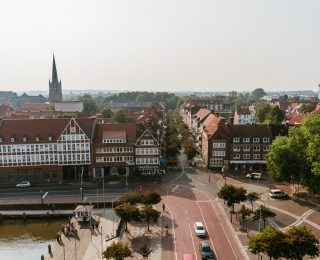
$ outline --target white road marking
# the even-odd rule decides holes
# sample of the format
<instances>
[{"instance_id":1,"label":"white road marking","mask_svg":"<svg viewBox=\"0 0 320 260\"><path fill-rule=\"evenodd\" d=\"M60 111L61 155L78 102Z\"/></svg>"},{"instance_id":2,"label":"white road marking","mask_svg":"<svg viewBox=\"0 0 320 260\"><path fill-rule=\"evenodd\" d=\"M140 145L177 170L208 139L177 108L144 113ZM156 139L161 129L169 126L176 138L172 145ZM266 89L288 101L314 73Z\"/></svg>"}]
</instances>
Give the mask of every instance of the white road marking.
<instances>
[{"instance_id":1,"label":"white road marking","mask_svg":"<svg viewBox=\"0 0 320 260\"><path fill-rule=\"evenodd\" d=\"M195 255L195 258L198 260L197 252L196 249L194 241L192 234L190 223L191 222L188 222L190 234L192 241L193 246Z\"/></svg>"},{"instance_id":2,"label":"white road marking","mask_svg":"<svg viewBox=\"0 0 320 260\"><path fill-rule=\"evenodd\" d=\"M179 185L176 185L171 191L171 192L175 192L179 187Z\"/></svg>"},{"instance_id":3,"label":"white road marking","mask_svg":"<svg viewBox=\"0 0 320 260\"><path fill-rule=\"evenodd\" d=\"M206 222L201 208L198 203L196 203L200 210L201 215L205 225L206 230L208 233L209 235L209 230ZM216 258L219 259L218 256L217 252L212 241L211 236L210 234L209 236L211 245L215 254Z\"/></svg>"},{"instance_id":4,"label":"white road marking","mask_svg":"<svg viewBox=\"0 0 320 260\"><path fill-rule=\"evenodd\" d=\"M179 259L177 257L176 243L175 230L173 219L173 215L171 210L169 206L167 205L166 207L169 211L169 213L171 217L171 223L173 234L174 249L175 251L175 260Z\"/></svg>"}]
</instances>

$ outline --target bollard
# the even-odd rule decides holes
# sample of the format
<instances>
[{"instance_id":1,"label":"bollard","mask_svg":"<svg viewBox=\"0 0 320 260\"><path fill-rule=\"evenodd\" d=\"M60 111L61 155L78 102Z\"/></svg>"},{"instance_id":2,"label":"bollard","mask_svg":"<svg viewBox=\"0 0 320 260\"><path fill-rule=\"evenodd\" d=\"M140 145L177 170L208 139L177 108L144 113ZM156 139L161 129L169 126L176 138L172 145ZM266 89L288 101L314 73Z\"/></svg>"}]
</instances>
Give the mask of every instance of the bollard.
<instances>
[{"instance_id":1,"label":"bollard","mask_svg":"<svg viewBox=\"0 0 320 260\"><path fill-rule=\"evenodd\" d=\"M48 252L51 256L52 253L51 246L49 243L48 248Z\"/></svg>"},{"instance_id":2,"label":"bollard","mask_svg":"<svg viewBox=\"0 0 320 260\"><path fill-rule=\"evenodd\" d=\"M44 260L45 259L43 254L42 256L41 254L41 260Z\"/></svg>"}]
</instances>

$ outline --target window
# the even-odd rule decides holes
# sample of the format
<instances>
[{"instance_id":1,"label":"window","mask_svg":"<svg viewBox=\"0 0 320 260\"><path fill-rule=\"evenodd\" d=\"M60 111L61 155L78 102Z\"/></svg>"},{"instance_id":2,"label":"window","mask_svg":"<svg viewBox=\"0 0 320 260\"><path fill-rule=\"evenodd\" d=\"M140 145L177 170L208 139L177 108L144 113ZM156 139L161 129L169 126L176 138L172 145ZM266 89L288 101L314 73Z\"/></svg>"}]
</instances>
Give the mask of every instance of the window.
<instances>
[{"instance_id":1,"label":"window","mask_svg":"<svg viewBox=\"0 0 320 260\"><path fill-rule=\"evenodd\" d=\"M1 136L0 138L0 142L3 142L3 138Z\"/></svg>"},{"instance_id":2,"label":"window","mask_svg":"<svg viewBox=\"0 0 320 260\"><path fill-rule=\"evenodd\" d=\"M253 146L253 151L260 151L260 146Z\"/></svg>"},{"instance_id":3,"label":"window","mask_svg":"<svg viewBox=\"0 0 320 260\"><path fill-rule=\"evenodd\" d=\"M253 154L253 159L260 159L260 154Z\"/></svg>"},{"instance_id":4,"label":"window","mask_svg":"<svg viewBox=\"0 0 320 260\"><path fill-rule=\"evenodd\" d=\"M225 155L225 151L213 151L212 156L215 157L224 157Z\"/></svg>"},{"instance_id":5,"label":"window","mask_svg":"<svg viewBox=\"0 0 320 260\"><path fill-rule=\"evenodd\" d=\"M223 140L215 140L217 141L213 141L213 148L220 148L224 149L225 147L225 141Z\"/></svg>"},{"instance_id":6,"label":"window","mask_svg":"<svg viewBox=\"0 0 320 260\"><path fill-rule=\"evenodd\" d=\"M268 145L264 145L263 147L263 151L269 151L269 146Z\"/></svg>"},{"instance_id":7,"label":"window","mask_svg":"<svg viewBox=\"0 0 320 260\"><path fill-rule=\"evenodd\" d=\"M11 142L15 142L15 137L11 137Z\"/></svg>"},{"instance_id":8,"label":"window","mask_svg":"<svg viewBox=\"0 0 320 260\"><path fill-rule=\"evenodd\" d=\"M52 139L52 136L49 136L48 138L48 142L49 140L51 143Z\"/></svg>"},{"instance_id":9,"label":"window","mask_svg":"<svg viewBox=\"0 0 320 260\"><path fill-rule=\"evenodd\" d=\"M246 137L244 138L243 139L243 143L249 143L250 142L250 138Z\"/></svg>"},{"instance_id":10,"label":"window","mask_svg":"<svg viewBox=\"0 0 320 260\"><path fill-rule=\"evenodd\" d=\"M233 151L238 152L240 151L240 146L234 146L233 149Z\"/></svg>"},{"instance_id":11,"label":"window","mask_svg":"<svg viewBox=\"0 0 320 260\"><path fill-rule=\"evenodd\" d=\"M243 146L243 151L246 152L250 151L250 146L246 145L247 146Z\"/></svg>"},{"instance_id":12,"label":"window","mask_svg":"<svg viewBox=\"0 0 320 260\"><path fill-rule=\"evenodd\" d=\"M240 159L240 154L233 154L233 159Z\"/></svg>"},{"instance_id":13,"label":"window","mask_svg":"<svg viewBox=\"0 0 320 260\"><path fill-rule=\"evenodd\" d=\"M240 142L240 138L238 137L234 137L233 139L233 143L239 143Z\"/></svg>"},{"instance_id":14,"label":"window","mask_svg":"<svg viewBox=\"0 0 320 260\"><path fill-rule=\"evenodd\" d=\"M27 141L27 137L23 137L23 142L26 142Z\"/></svg>"},{"instance_id":15,"label":"window","mask_svg":"<svg viewBox=\"0 0 320 260\"><path fill-rule=\"evenodd\" d=\"M243 159L247 159L246 160L250 159L250 154L243 154Z\"/></svg>"},{"instance_id":16,"label":"window","mask_svg":"<svg viewBox=\"0 0 320 260\"><path fill-rule=\"evenodd\" d=\"M210 166L217 167L222 167L223 163L223 160L219 159L210 159Z\"/></svg>"},{"instance_id":17,"label":"window","mask_svg":"<svg viewBox=\"0 0 320 260\"><path fill-rule=\"evenodd\" d=\"M38 136L37 135L35 139L37 143L38 142L40 141L40 137Z\"/></svg>"},{"instance_id":18,"label":"window","mask_svg":"<svg viewBox=\"0 0 320 260\"><path fill-rule=\"evenodd\" d=\"M270 142L270 138L268 137L263 137L263 143L269 143Z\"/></svg>"},{"instance_id":19,"label":"window","mask_svg":"<svg viewBox=\"0 0 320 260\"><path fill-rule=\"evenodd\" d=\"M259 143L260 142L260 138L258 137L254 137L253 140L254 143Z\"/></svg>"}]
</instances>

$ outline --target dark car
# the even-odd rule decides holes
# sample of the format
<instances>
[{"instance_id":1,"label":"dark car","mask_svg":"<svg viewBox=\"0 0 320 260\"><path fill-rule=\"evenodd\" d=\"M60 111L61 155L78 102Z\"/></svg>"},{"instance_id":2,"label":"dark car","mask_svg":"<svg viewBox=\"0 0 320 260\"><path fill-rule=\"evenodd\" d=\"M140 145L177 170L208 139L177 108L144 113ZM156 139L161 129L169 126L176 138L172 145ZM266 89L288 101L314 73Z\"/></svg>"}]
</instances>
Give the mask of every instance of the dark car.
<instances>
[{"instance_id":1,"label":"dark car","mask_svg":"<svg viewBox=\"0 0 320 260\"><path fill-rule=\"evenodd\" d=\"M207 242L200 242L199 248L201 255L202 259L213 259L213 254L212 250Z\"/></svg>"}]
</instances>

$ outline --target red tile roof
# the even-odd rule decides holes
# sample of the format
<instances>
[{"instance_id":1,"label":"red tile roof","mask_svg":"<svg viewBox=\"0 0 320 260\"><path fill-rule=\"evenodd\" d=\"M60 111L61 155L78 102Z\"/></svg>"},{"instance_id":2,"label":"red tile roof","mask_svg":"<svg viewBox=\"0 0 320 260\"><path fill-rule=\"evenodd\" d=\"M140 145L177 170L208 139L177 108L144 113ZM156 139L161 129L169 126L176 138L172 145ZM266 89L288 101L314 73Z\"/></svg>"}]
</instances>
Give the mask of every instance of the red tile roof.
<instances>
[{"instance_id":1,"label":"red tile roof","mask_svg":"<svg viewBox=\"0 0 320 260\"><path fill-rule=\"evenodd\" d=\"M95 130L94 143L98 144L102 144L103 134L108 131L113 133L120 132L125 133L126 135L127 144L135 144L136 140L137 128L136 124L132 123L122 123L124 124L117 123L113 124L101 123L97 123L95 127Z\"/></svg>"},{"instance_id":2,"label":"red tile roof","mask_svg":"<svg viewBox=\"0 0 320 260\"><path fill-rule=\"evenodd\" d=\"M242 115L250 115L250 111L249 107L245 106L238 106L236 110L237 114Z\"/></svg>"},{"instance_id":3,"label":"red tile roof","mask_svg":"<svg viewBox=\"0 0 320 260\"><path fill-rule=\"evenodd\" d=\"M295 114L288 122L288 124L292 125L301 124L301 123L305 117L307 115L305 114Z\"/></svg>"},{"instance_id":4,"label":"red tile roof","mask_svg":"<svg viewBox=\"0 0 320 260\"><path fill-rule=\"evenodd\" d=\"M201 121L207 117L211 112L210 110L206 109L201 109L193 116L195 117L199 120L197 121Z\"/></svg>"},{"instance_id":5,"label":"red tile roof","mask_svg":"<svg viewBox=\"0 0 320 260\"><path fill-rule=\"evenodd\" d=\"M48 110L49 104L43 103L25 103L20 109L20 110L25 111L37 111Z\"/></svg>"},{"instance_id":6,"label":"red tile roof","mask_svg":"<svg viewBox=\"0 0 320 260\"><path fill-rule=\"evenodd\" d=\"M217 116L213 114L210 114L205 120L202 125L203 125L204 131L208 133L209 134L213 134L217 129L219 125L224 124L225 119L222 117Z\"/></svg>"},{"instance_id":7,"label":"red tile roof","mask_svg":"<svg viewBox=\"0 0 320 260\"><path fill-rule=\"evenodd\" d=\"M39 143L47 143L49 135L53 137L53 141L56 141L59 137L70 121L72 119L4 119L0 127L0 134L3 139L3 143L11 143L11 137L15 137L17 143L23 143L23 137L27 137L27 143L35 143L35 137L37 136L41 137ZM93 127L94 119L84 118L75 119L75 120L86 134L90 138Z\"/></svg>"},{"instance_id":8,"label":"red tile roof","mask_svg":"<svg viewBox=\"0 0 320 260\"><path fill-rule=\"evenodd\" d=\"M103 131L103 135L102 133L103 139L126 139L126 131Z\"/></svg>"}]
</instances>

